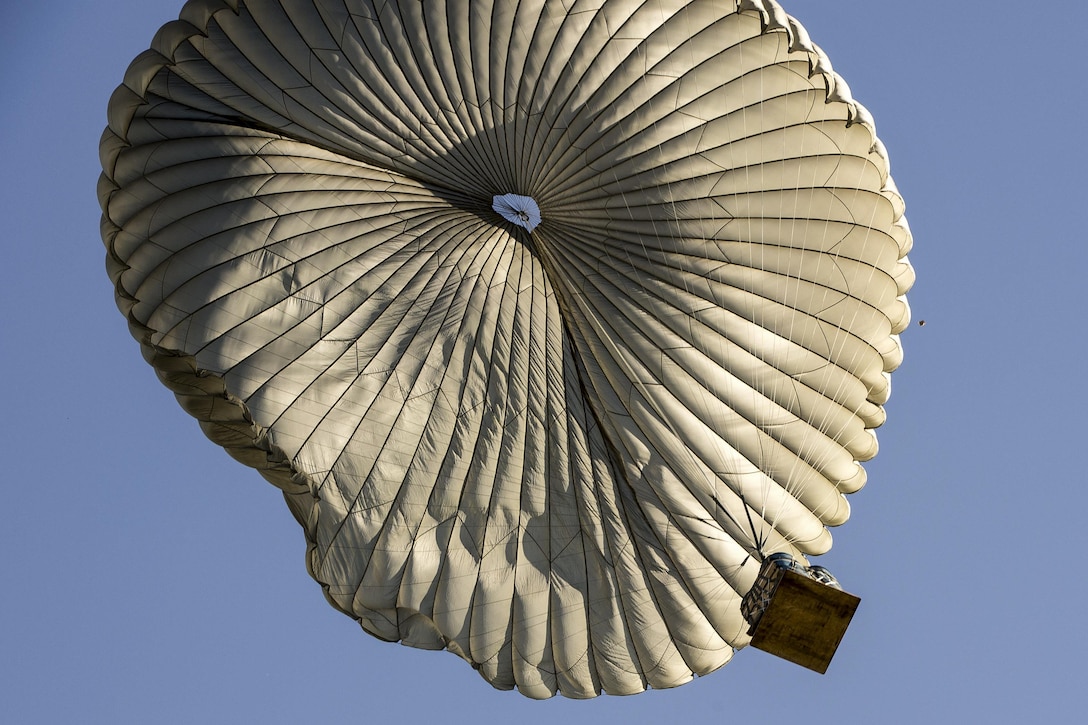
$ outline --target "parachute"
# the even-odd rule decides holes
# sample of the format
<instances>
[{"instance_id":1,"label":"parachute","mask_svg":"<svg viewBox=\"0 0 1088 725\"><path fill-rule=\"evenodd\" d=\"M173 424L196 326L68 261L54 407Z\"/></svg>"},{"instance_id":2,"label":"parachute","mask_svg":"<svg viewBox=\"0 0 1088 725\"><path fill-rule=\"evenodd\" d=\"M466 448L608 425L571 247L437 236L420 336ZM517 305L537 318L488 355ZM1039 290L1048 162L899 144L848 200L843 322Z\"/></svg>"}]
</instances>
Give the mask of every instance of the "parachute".
<instances>
[{"instance_id":1,"label":"parachute","mask_svg":"<svg viewBox=\"0 0 1088 725\"><path fill-rule=\"evenodd\" d=\"M846 495L861 489L901 350L897 335L909 323L910 233L873 122L799 24L771 0L452 0L421 3L368 0L191 0L131 65L109 104L99 189L108 266L118 304L149 363L211 440L281 489L308 542L306 564L331 603L379 639L457 653L494 685L536 698L622 694L676 686L721 667L750 640L740 604L770 553L787 553L802 563L832 546L828 528L848 520Z\"/></svg>"}]
</instances>

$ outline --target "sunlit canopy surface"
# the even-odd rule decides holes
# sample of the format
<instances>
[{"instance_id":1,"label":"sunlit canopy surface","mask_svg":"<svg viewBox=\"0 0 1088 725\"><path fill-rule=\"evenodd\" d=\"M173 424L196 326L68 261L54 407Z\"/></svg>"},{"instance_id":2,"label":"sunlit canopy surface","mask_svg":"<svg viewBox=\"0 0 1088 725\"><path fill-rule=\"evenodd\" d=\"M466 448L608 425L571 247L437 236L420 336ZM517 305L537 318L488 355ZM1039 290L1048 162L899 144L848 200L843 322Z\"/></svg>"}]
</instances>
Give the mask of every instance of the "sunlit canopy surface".
<instances>
[{"instance_id":1,"label":"sunlit canopy surface","mask_svg":"<svg viewBox=\"0 0 1088 725\"><path fill-rule=\"evenodd\" d=\"M103 235L119 304L150 363L210 438L282 489L309 542L308 566L331 602L379 638L458 653L494 685L537 697L623 693L674 686L722 666L748 639L738 605L766 553L820 554L830 547L829 527L848 519L846 495L861 487L889 390L888 375L902 359L897 334L906 325L910 235L873 123L799 25L770 0L555 0L413 2L192 0L133 64L112 100L102 146Z\"/></svg>"}]
</instances>

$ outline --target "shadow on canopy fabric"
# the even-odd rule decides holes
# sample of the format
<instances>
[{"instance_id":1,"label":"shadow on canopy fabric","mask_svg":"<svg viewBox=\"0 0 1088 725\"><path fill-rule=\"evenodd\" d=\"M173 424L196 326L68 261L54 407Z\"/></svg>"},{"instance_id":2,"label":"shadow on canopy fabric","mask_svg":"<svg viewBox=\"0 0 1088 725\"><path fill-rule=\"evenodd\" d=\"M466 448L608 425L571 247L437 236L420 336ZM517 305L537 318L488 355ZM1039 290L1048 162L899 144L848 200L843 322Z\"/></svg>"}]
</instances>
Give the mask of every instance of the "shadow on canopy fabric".
<instances>
[{"instance_id":1,"label":"shadow on canopy fabric","mask_svg":"<svg viewBox=\"0 0 1088 725\"><path fill-rule=\"evenodd\" d=\"M908 314L910 233L871 121L800 26L771 0L437 2L192 0L133 63L110 103L100 190L108 267L120 306L150 363L211 439L280 488L308 538L308 567L332 604L381 639L458 653L494 685L541 699L673 687L722 666L748 639L738 605L767 553L820 554L832 544L826 527L842 524L872 454Z\"/></svg>"}]
</instances>

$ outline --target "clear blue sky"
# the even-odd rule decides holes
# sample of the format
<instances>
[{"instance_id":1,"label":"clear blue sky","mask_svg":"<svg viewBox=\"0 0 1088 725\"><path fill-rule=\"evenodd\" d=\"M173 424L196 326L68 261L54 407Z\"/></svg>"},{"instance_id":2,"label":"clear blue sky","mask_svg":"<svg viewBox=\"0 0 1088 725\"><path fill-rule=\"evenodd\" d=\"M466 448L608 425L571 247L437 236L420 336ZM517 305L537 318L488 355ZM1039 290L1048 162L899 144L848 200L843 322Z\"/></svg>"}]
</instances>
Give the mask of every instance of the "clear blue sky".
<instances>
[{"instance_id":1,"label":"clear blue sky","mask_svg":"<svg viewBox=\"0 0 1088 725\"><path fill-rule=\"evenodd\" d=\"M743 650L727 668L684 687L627 698L537 702L493 689L453 655L417 651L373 640L329 606L305 571L303 537L276 490L207 441L146 366L114 305L98 234L97 149L108 99L130 61L180 8L180 0L64 0L50 3L5 3L0 10L0 142L3 161L4 283L0 288L3 486L0 543L0 721L13 723L442 722L597 723L602 722L1006 723L1079 720L1088 630L1083 612L1086 495L1084 405L1086 229L1084 224L1086 148L1083 43L1088 4L1072 0L1036 4L1001 0L921 3L862 0L784 0L873 114L907 204L919 280L910 297L917 324L904 335L907 361L895 377L880 456L868 465L870 485L852 499L854 514L823 561L864 601L828 674L822 677L754 650Z\"/></svg>"}]
</instances>

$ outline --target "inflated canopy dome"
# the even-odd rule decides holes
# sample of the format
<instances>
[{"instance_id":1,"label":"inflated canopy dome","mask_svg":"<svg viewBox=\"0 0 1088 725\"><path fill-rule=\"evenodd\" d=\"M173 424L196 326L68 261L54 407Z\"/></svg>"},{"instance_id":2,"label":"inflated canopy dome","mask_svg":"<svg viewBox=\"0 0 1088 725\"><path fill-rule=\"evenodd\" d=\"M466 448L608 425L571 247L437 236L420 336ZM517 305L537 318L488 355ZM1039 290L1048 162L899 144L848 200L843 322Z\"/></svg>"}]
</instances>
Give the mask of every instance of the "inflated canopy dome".
<instances>
[{"instance_id":1,"label":"inflated canopy dome","mask_svg":"<svg viewBox=\"0 0 1088 725\"><path fill-rule=\"evenodd\" d=\"M748 639L738 604L768 553L819 554L831 547L827 528L847 520L846 494L859 489L900 352L896 334L906 325L910 235L872 123L801 27L771 0L268 1L193 0L135 61L111 101L102 150L103 235L119 304L151 364L210 438L282 489L309 542L308 567L333 604L378 638L458 653L494 685L534 697L595 695L675 686L722 666Z\"/></svg>"}]
</instances>

